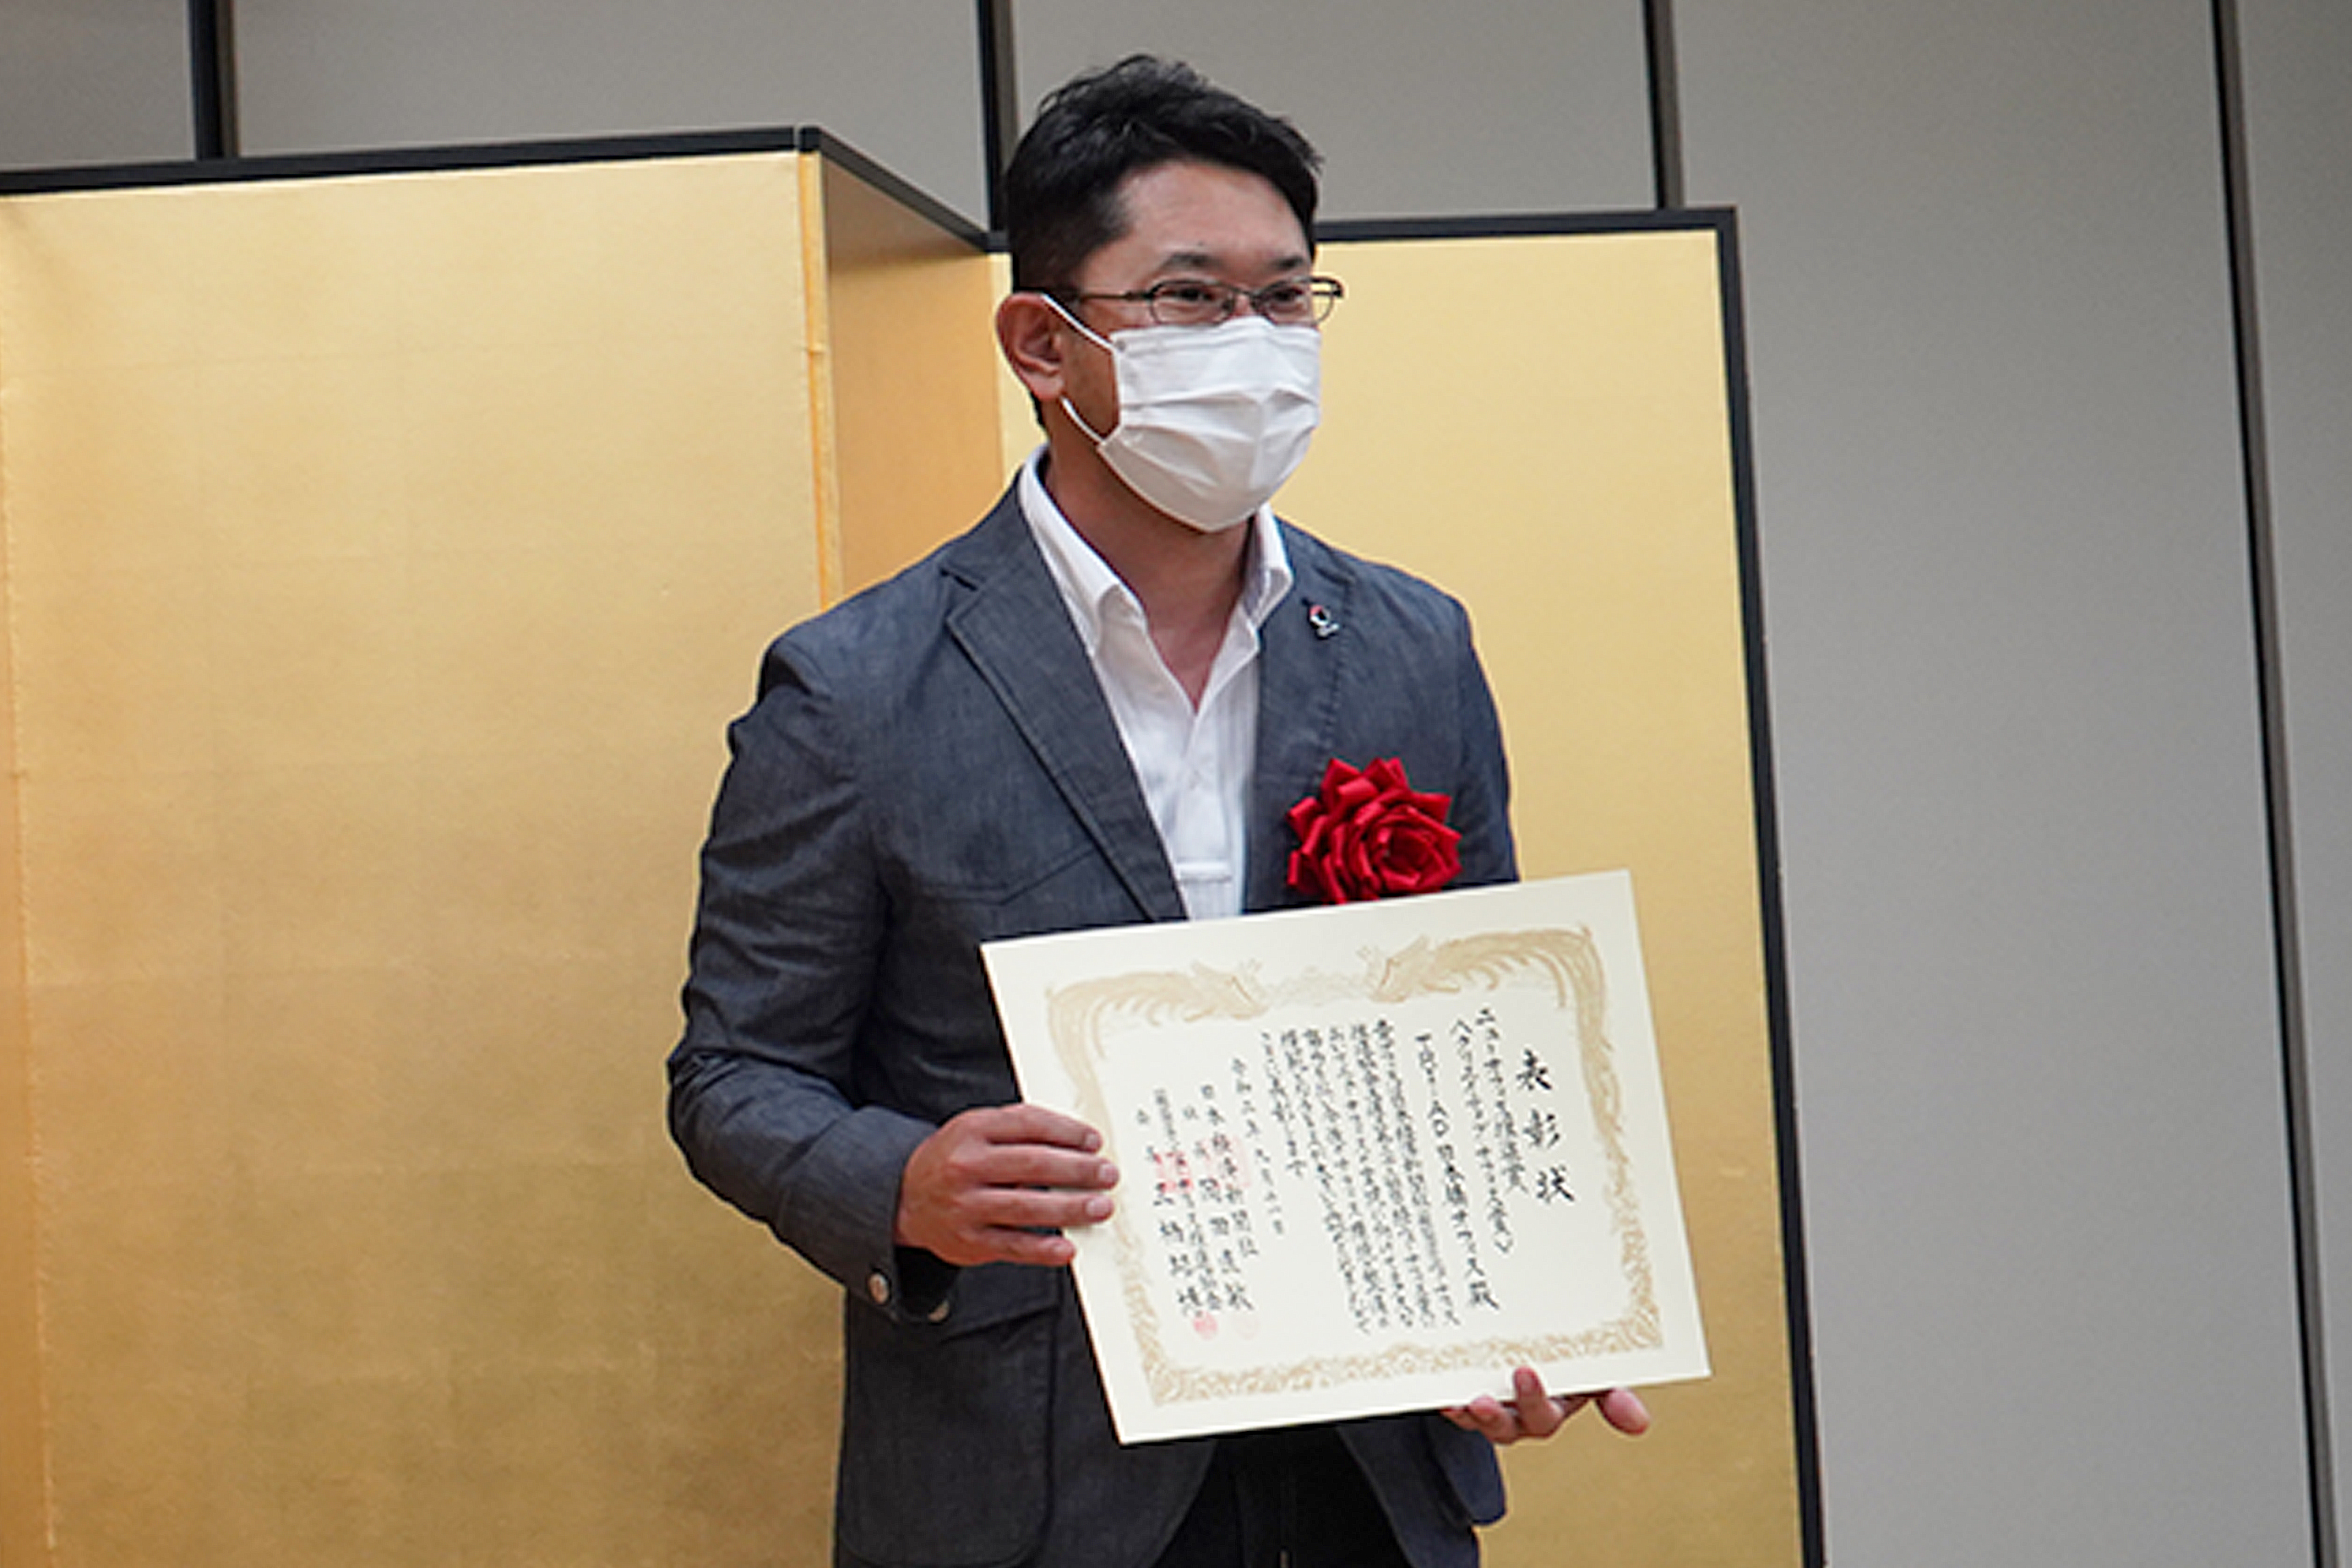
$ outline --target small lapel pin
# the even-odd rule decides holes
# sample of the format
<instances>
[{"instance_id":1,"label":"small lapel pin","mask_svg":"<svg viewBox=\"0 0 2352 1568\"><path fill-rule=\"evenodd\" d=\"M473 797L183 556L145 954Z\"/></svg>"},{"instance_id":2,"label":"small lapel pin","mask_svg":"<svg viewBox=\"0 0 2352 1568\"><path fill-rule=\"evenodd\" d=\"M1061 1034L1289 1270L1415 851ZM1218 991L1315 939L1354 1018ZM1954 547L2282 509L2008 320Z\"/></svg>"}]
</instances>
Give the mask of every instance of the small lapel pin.
<instances>
[{"instance_id":1,"label":"small lapel pin","mask_svg":"<svg viewBox=\"0 0 2352 1568\"><path fill-rule=\"evenodd\" d=\"M1323 605L1310 603L1307 607L1307 619L1315 636L1319 639L1327 639L1336 635L1340 629L1339 624Z\"/></svg>"}]
</instances>

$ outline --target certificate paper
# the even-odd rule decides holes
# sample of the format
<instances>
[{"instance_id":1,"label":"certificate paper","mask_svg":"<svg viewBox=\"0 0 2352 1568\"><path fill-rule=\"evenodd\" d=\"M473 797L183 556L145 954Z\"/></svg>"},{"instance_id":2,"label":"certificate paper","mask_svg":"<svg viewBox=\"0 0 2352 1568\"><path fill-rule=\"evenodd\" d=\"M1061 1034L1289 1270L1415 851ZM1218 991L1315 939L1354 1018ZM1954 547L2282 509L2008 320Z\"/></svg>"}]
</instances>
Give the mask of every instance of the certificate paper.
<instances>
[{"instance_id":1,"label":"certificate paper","mask_svg":"<svg viewBox=\"0 0 2352 1568\"><path fill-rule=\"evenodd\" d=\"M1121 1175L1111 1220L1073 1231L1076 1283L1119 1439L1127 1442L1456 1405L1485 1393L1508 1398L1510 1369L1531 1364L1555 1393L1703 1377L1707 1368L1675 1182L1628 874L1615 872L1327 909L1108 929L990 943L982 949L1024 1099L1078 1116L1100 1131Z\"/></svg>"}]
</instances>

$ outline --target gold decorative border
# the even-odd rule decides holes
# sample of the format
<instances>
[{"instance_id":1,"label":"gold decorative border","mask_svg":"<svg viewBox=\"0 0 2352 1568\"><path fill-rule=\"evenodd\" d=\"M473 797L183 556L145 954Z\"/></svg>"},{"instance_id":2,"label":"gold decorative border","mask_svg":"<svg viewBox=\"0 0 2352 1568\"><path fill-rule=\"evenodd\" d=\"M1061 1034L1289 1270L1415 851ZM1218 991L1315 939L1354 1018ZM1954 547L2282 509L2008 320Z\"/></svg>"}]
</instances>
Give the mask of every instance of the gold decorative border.
<instances>
[{"instance_id":1,"label":"gold decorative border","mask_svg":"<svg viewBox=\"0 0 2352 1568\"><path fill-rule=\"evenodd\" d=\"M1197 964L1183 972L1140 972L1048 988L1047 1023L1057 1056L1077 1089L1079 1113L1100 1127L1113 1124L1097 1067L1105 1055L1104 1028L1119 1016L1156 1023L1257 1018L1276 1008L1342 998L1390 1003L1498 987L1516 973L1532 967L1550 981L1562 1008L1573 1010L1583 1084L1607 1163L1606 1198L1631 1304L1622 1316L1580 1331L1530 1338L1501 1336L1437 1347L1401 1343L1380 1352L1318 1357L1234 1373L1177 1366L1162 1344L1160 1323L1139 1258L1146 1255L1128 1205L1114 1215L1122 1298L1138 1338L1149 1392L1157 1405L1324 1388L1395 1373L1479 1370L1621 1353L1663 1347L1663 1323L1625 1139L1622 1100L1606 1026L1606 981L1597 945L1587 928L1484 934L1434 943L1423 938L1391 954L1367 949L1365 972L1351 978L1312 970L1275 986L1264 984L1254 963L1226 972Z\"/></svg>"}]
</instances>

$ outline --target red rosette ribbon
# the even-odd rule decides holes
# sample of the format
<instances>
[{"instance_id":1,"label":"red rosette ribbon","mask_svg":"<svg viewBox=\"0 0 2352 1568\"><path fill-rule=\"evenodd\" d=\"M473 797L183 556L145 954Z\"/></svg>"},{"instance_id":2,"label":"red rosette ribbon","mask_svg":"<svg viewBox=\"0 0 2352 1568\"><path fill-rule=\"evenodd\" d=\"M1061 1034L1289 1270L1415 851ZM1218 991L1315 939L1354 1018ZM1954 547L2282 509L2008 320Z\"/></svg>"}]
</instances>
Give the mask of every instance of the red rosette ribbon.
<instances>
[{"instance_id":1,"label":"red rosette ribbon","mask_svg":"<svg viewBox=\"0 0 2352 1568\"><path fill-rule=\"evenodd\" d=\"M1324 903L1338 904L1433 891L1447 886L1459 873L1458 831L1445 825L1452 801L1445 795L1412 791L1399 758L1377 759L1360 771L1334 757L1328 764L1318 790L1291 807L1286 819L1301 842L1288 858L1288 886Z\"/></svg>"}]
</instances>

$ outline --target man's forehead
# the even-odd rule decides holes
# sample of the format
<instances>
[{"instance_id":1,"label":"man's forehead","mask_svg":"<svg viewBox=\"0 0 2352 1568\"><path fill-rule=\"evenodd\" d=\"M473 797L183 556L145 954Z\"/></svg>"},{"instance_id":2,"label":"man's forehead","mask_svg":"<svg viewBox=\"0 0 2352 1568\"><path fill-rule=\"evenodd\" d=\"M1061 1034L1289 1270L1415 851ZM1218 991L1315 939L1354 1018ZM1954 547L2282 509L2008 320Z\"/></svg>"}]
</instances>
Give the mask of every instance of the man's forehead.
<instances>
[{"instance_id":1,"label":"man's forehead","mask_svg":"<svg viewBox=\"0 0 2352 1568\"><path fill-rule=\"evenodd\" d=\"M1112 197L1119 231L1109 246L1124 245L1139 254L1136 258L1159 269L1205 269L1238 266L1302 267L1312 259L1312 245L1286 198L1271 180L1252 171L1192 160L1175 160L1130 172L1121 180Z\"/></svg>"}]
</instances>

